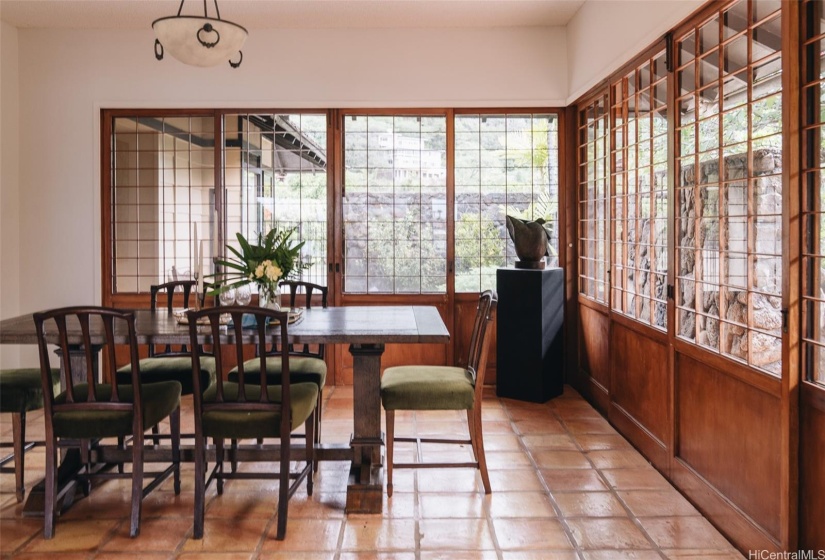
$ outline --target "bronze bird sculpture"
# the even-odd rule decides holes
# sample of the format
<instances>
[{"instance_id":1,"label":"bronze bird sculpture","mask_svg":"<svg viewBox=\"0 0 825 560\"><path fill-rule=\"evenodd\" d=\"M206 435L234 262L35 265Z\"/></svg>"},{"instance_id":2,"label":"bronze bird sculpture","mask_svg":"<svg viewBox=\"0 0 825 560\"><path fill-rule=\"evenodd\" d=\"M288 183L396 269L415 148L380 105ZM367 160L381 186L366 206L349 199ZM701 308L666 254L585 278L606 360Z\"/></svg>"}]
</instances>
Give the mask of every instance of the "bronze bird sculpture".
<instances>
[{"instance_id":1,"label":"bronze bird sculpture","mask_svg":"<svg viewBox=\"0 0 825 560\"><path fill-rule=\"evenodd\" d=\"M506 215L506 226L509 234L514 244L516 253L519 259L515 263L515 268L528 269L545 269L544 257L549 254L549 232L544 226L545 220L541 218L535 221L528 221Z\"/></svg>"}]
</instances>

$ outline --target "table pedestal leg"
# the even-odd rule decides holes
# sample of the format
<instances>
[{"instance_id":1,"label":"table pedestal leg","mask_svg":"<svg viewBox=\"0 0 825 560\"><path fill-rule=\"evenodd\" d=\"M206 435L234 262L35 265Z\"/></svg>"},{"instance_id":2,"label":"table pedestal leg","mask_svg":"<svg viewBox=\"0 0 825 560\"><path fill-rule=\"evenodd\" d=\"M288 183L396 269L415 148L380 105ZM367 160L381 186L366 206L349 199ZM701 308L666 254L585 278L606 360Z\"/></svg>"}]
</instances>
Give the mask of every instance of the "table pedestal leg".
<instances>
[{"instance_id":1,"label":"table pedestal leg","mask_svg":"<svg viewBox=\"0 0 825 560\"><path fill-rule=\"evenodd\" d=\"M72 378L73 384L86 383L89 371L99 379L99 373L98 359L101 345L92 345L91 350L91 363L88 363L86 351L82 347L70 344L69 357L73 374ZM58 496L67 484L75 484L75 476L83 466L79 451L75 449L64 450L58 470ZM43 516L45 508L45 481L40 481L32 489L26 500L23 511L23 516ZM75 497L75 492L68 490L58 505L58 511L62 511L71 506ZM62 351L58 348L54 353L59 357L61 373L61 388L65 390L66 386L66 372L63 366Z\"/></svg>"},{"instance_id":2,"label":"table pedestal leg","mask_svg":"<svg viewBox=\"0 0 825 560\"><path fill-rule=\"evenodd\" d=\"M75 489L69 489L57 503L57 511L61 512L70 507L75 499L76 481L76 475L83 466L79 450L73 448L65 451L63 458L58 467L57 478L57 490L58 496L67 485L75 485ZM22 515L28 517L43 517L45 509L45 481L41 480L33 486L25 502Z\"/></svg>"},{"instance_id":3,"label":"table pedestal leg","mask_svg":"<svg viewBox=\"0 0 825 560\"><path fill-rule=\"evenodd\" d=\"M380 373L381 356L384 350L384 344L354 344L349 347L353 357L354 433L351 442L353 456L347 492L346 513L382 513L383 484L382 455L383 436L381 430Z\"/></svg>"}]
</instances>

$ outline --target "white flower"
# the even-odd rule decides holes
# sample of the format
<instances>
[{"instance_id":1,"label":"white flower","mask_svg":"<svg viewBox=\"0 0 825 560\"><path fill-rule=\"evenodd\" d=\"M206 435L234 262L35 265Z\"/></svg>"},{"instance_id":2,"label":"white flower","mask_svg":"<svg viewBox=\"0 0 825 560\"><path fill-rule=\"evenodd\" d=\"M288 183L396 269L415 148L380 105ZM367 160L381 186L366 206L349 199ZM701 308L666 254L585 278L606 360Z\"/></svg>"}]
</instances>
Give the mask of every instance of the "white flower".
<instances>
[{"instance_id":1,"label":"white flower","mask_svg":"<svg viewBox=\"0 0 825 560\"><path fill-rule=\"evenodd\" d=\"M256 267L254 274L256 278L262 278L265 272L265 265L270 261L264 261Z\"/></svg>"},{"instance_id":2,"label":"white flower","mask_svg":"<svg viewBox=\"0 0 825 560\"><path fill-rule=\"evenodd\" d=\"M268 279L274 282L280 278L282 274L282 270L276 265L270 263L266 270L266 275Z\"/></svg>"}]
</instances>

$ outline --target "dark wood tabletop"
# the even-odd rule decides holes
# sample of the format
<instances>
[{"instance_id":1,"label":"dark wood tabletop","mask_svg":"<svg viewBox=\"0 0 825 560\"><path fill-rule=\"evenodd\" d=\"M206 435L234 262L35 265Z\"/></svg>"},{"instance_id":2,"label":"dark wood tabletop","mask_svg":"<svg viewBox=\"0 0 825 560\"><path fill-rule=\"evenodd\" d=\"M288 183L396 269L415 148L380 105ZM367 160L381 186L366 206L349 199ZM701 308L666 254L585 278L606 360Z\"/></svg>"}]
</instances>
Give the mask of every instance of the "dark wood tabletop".
<instances>
[{"instance_id":1,"label":"dark wood tabletop","mask_svg":"<svg viewBox=\"0 0 825 560\"><path fill-rule=\"evenodd\" d=\"M449 343L449 333L436 308L431 306L352 306L304 309L300 319L289 327L290 340L297 343L328 343L365 344L388 343ZM188 326L179 324L175 318L164 310L135 310L138 344L185 344L189 342ZM28 314L0 321L0 344L36 344L37 340L32 314ZM255 343L257 338L256 329L245 329L241 343ZM80 343L80 330L70 331L70 343ZM208 330L204 327L202 343L210 344L212 338ZM92 333L92 342L101 342L102 328ZM227 329L225 342L236 343L232 329ZM126 332L116 331L115 336L126 343Z\"/></svg>"}]
</instances>

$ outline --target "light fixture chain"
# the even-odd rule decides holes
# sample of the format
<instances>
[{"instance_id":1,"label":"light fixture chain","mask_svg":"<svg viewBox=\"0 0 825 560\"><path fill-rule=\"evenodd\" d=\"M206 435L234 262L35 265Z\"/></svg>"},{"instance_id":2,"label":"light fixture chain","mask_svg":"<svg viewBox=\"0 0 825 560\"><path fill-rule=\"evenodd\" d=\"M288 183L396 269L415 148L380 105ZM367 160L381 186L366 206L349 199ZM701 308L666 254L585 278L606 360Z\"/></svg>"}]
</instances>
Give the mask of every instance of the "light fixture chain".
<instances>
[{"instance_id":1,"label":"light fixture chain","mask_svg":"<svg viewBox=\"0 0 825 560\"><path fill-rule=\"evenodd\" d=\"M186 0L181 0L181 3L180 3L177 15L178 17L181 15L183 6L185 1Z\"/></svg>"},{"instance_id":2,"label":"light fixture chain","mask_svg":"<svg viewBox=\"0 0 825 560\"><path fill-rule=\"evenodd\" d=\"M217 0L214 0L214 3L216 14L217 19L219 20L221 19L219 10ZM204 0L205 4L207 0Z\"/></svg>"}]
</instances>

